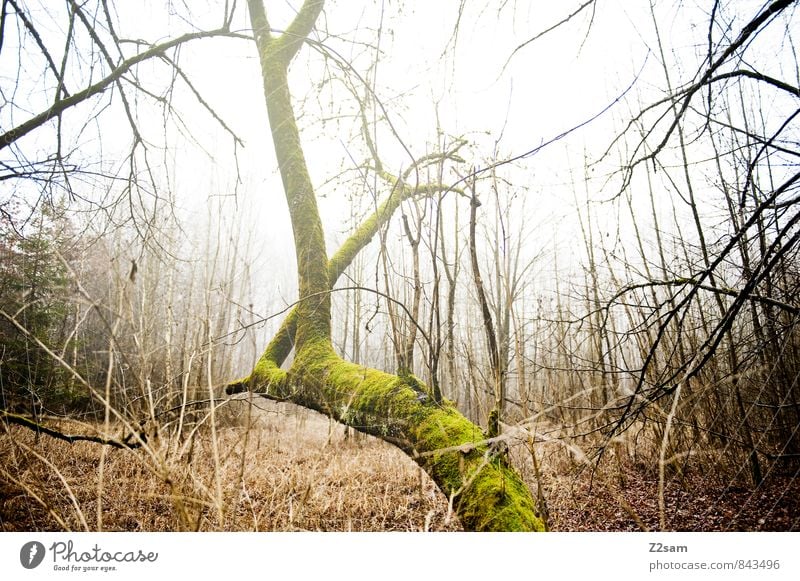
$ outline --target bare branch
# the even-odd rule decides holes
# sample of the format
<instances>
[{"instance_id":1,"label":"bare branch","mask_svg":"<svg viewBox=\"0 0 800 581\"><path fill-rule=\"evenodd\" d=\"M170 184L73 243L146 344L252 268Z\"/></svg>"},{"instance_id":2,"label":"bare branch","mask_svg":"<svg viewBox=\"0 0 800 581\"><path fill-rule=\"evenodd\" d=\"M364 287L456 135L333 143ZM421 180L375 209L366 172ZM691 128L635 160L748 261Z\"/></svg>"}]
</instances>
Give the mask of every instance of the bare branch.
<instances>
[{"instance_id":1,"label":"bare branch","mask_svg":"<svg viewBox=\"0 0 800 581\"><path fill-rule=\"evenodd\" d=\"M135 449L140 447L147 442L147 435L143 432L136 434L130 434L121 440L107 437L83 434L67 434L59 430L44 425L34 419L17 414L12 413L5 410L0 410L0 417L5 423L18 425L29 429L39 434L44 434L53 438L65 441L71 444L77 442L83 441L107 445L120 449Z\"/></svg>"},{"instance_id":2,"label":"bare branch","mask_svg":"<svg viewBox=\"0 0 800 581\"><path fill-rule=\"evenodd\" d=\"M17 5L16 0L5 0L3 3L3 24L5 24L6 11L5 10L6 1L12 6L22 21L25 27L34 39L36 43L46 60L49 67L55 76L65 96L69 96L64 85L63 76L57 67L47 48L44 44L38 31L22 9ZM2 46L2 40L0 37L0 49Z\"/></svg>"},{"instance_id":3,"label":"bare branch","mask_svg":"<svg viewBox=\"0 0 800 581\"><path fill-rule=\"evenodd\" d=\"M43 111L27 121L0 135L0 150L10 145L68 109L96 95L100 94L123 75L140 63L154 57L161 56L166 51L193 40L216 37L242 38L247 39L244 35L233 33L225 29L215 29L217 30L188 33L176 38L154 46L122 62L103 79L82 90L56 102L48 109Z\"/></svg>"},{"instance_id":4,"label":"bare branch","mask_svg":"<svg viewBox=\"0 0 800 581\"><path fill-rule=\"evenodd\" d=\"M504 70L513 57L521 50L525 47L539 39L568 22L587 8L595 3L595 0L587 0L573 12L560 21L535 35L515 48L504 64L503 69Z\"/></svg>"}]
</instances>

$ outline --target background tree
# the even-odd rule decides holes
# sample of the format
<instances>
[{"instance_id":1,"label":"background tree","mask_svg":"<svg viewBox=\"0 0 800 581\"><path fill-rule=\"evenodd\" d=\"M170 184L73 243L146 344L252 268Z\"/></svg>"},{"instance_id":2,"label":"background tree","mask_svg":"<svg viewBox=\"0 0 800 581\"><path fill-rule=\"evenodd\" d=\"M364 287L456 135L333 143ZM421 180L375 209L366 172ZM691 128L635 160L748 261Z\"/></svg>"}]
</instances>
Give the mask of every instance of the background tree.
<instances>
[{"instance_id":1,"label":"background tree","mask_svg":"<svg viewBox=\"0 0 800 581\"><path fill-rule=\"evenodd\" d=\"M41 415L42 411L64 413L85 407L88 400L87 395L72 391L74 386L65 370L44 351L34 340L70 348L76 339L70 337L75 315L69 300L68 281L64 252L70 243L69 224L57 210L46 207L31 222L27 236L16 234L8 218L3 220L0 247L0 303L28 333L23 332L5 317L0 322L0 343L2 350L0 361L0 388L3 409L30 409Z\"/></svg>"}]
</instances>

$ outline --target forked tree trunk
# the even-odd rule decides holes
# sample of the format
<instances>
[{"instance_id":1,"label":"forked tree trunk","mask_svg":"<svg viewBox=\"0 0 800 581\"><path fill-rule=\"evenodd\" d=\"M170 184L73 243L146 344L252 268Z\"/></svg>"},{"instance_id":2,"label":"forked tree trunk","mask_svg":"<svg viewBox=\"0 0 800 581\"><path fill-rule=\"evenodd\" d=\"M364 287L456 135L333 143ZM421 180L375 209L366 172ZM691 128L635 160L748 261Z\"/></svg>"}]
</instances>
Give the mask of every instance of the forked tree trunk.
<instances>
[{"instance_id":1,"label":"forked tree trunk","mask_svg":"<svg viewBox=\"0 0 800 581\"><path fill-rule=\"evenodd\" d=\"M261 64L269 121L294 232L298 268L299 302L249 376L228 386L228 393L249 389L315 409L341 422L396 444L423 467L444 493L450 497L463 526L469 530L533 531L544 529L527 486L496 450L485 442L485 434L447 402L436 403L423 384L411 376L402 378L344 361L333 351L330 328L330 291L334 281L408 192L395 192L382 209L366 222L331 260L327 259L321 223L299 136L287 81L288 65L312 29L323 5L323 0L306 0L288 30L279 37L272 36L262 0L247 0ZM293 346L297 353L288 373L279 368Z\"/></svg>"}]
</instances>

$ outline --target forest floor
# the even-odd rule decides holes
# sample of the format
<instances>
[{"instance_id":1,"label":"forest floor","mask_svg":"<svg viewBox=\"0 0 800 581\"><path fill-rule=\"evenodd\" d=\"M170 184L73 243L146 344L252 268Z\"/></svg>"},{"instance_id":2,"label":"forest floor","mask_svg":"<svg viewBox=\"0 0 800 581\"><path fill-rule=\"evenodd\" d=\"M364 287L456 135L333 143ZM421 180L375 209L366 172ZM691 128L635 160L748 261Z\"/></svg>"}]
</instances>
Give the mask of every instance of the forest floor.
<instances>
[{"instance_id":1,"label":"forest floor","mask_svg":"<svg viewBox=\"0 0 800 581\"><path fill-rule=\"evenodd\" d=\"M215 447L208 428L198 433L191 446L179 448L163 440L147 450L120 450L84 442L70 444L15 427L0 429L0 531L65 530L173 531L177 530L254 531L460 531L460 526L446 498L422 470L396 448L374 438L344 431L343 427L307 410L298 411L271 403L254 416L221 416ZM657 470L621 460L604 464L597 470L576 470L562 454L536 450L540 460L541 494L546 504L549 529L556 531L621 531L658 530L660 519ZM800 531L800 478L797 474L771 475L758 489L748 485L742 475L733 479L714 471L695 470L665 479L664 506L665 530L694 531ZM539 489L525 447L512 448L513 457L535 494Z\"/></svg>"},{"instance_id":2,"label":"forest floor","mask_svg":"<svg viewBox=\"0 0 800 581\"><path fill-rule=\"evenodd\" d=\"M742 481L742 475L733 480L718 473L695 471L680 477L671 477L666 480L664 496L665 531L800 531L800 475L777 475L769 478L757 487ZM560 476L550 478L548 503L551 529L565 531L660 531L660 518L657 471L627 465L615 475L614 482L599 482L596 474L593 482L591 471L587 470L576 476Z\"/></svg>"}]
</instances>

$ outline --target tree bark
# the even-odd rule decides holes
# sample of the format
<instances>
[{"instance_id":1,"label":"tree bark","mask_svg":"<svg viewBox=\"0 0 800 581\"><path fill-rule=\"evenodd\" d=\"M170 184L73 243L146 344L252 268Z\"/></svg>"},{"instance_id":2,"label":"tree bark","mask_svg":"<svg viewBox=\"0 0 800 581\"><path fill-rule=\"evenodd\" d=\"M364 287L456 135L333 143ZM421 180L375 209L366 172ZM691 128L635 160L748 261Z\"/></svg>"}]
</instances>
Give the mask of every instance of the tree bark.
<instances>
[{"instance_id":1,"label":"tree bark","mask_svg":"<svg viewBox=\"0 0 800 581\"><path fill-rule=\"evenodd\" d=\"M426 470L444 493L449 496L465 530L530 531L544 529L527 486L497 450L486 442L484 431L461 415L450 402L435 403L425 388L413 375L402 378L342 360L332 349L330 319L330 292L332 285L358 250L371 238L381 217L376 214L370 224L359 229L360 234L328 262L321 222L292 107L287 75L289 64L312 29L324 3L320 0L306 0L286 33L276 38L271 33L262 0L247 0L259 54L270 127L293 227L298 271L299 303L248 377L228 386L228 393L248 389L315 409L341 422L397 445ZM294 345L296 356L288 372L280 371L280 364ZM384 206L400 203L391 199Z\"/></svg>"}]
</instances>

